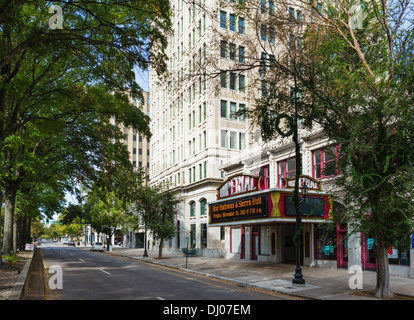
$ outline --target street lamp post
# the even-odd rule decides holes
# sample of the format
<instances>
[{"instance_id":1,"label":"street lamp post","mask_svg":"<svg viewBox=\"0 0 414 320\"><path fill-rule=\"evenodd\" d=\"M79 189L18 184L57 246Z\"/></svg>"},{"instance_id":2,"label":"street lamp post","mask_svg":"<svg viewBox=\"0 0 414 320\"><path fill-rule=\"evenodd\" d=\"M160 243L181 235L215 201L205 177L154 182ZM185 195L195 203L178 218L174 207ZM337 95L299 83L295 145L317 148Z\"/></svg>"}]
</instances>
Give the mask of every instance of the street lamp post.
<instances>
[{"instance_id":1,"label":"street lamp post","mask_svg":"<svg viewBox=\"0 0 414 320\"><path fill-rule=\"evenodd\" d=\"M300 165L299 163L301 160L300 148L298 140L297 119L297 114L296 97L295 99L295 122L294 126L295 126L293 134L293 138L295 145L296 155L295 153L296 159L296 172L294 193L294 197L296 213L296 267L294 277L295 278L291 280L293 284L305 284L305 280L303 278L302 272L300 264L300 254L301 250L300 245L300 236L299 231L300 233L301 219L300 212L299 191L299 187Z\"/></svg>"},{"instance_id":2,"label":"street lamp post","mask_svg":"<svg viewBox=\"0 0 414 320\"><path fill-rule=\"evenodd\" d=\"M301 220L299 206L299 195L297 195L296 210L296 238L297 236L296 243L296 267L294 277L294 279L292 279L292 283L295 284L305 284L305 279L304 281L303 276L300 264L300 235L299 233ZM301 189L304 203L305 203L308 189L306 182L305 181L301 187Z\"/></svg>"},{"instance_id":3,"label":"street lamp post","mask_svg":"<svg viewBox=\"0 0 414 320\"><path fill-rule=\"evenodd\" d=\"M298 135L298 116L297 93L296 76L294 76L294 93L293 91L294 116L293 114L294 120L290 115L290 123L293 128L292 129L293 141L295 145L295 173L296 171L293 199L295 205L296 215L296 267L294 277L292 281L293 284L305 284L305 280L303 278L302 271L300 265L300 235L299 235L301 223L299 196L299 177L301 174L301 155L299 142ZM259 69L259 75L262 80L266 74L266 67L264 62L262 62ZM305 189L302 191L307 192L307 187L305 183ZM274 125L278 126L279 122Z\"/></svg>"},{"instance_id":4,"label":"street lamp post","mask_svg":"<svg viewBox=\"0 0 414 320\"><path fill-rule=\"evenodd\" d=\"M145 213L145 235L144 252L143 257L148 257L147 248L147 241L148 243L147 234L147 221L146 223L147 217L147 213ZM148 172L148 167L145 167L145 187L148 187L148 178L147 180Z\"/></svg>"}]
</instances>

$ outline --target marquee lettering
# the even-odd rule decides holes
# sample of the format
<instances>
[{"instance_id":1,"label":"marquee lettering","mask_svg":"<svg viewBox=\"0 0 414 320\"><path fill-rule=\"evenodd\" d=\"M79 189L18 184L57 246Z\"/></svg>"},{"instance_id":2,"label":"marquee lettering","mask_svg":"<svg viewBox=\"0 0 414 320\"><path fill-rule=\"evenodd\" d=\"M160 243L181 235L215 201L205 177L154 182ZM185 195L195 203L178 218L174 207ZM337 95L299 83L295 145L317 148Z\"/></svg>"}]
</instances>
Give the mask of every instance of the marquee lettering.
<instances>
[{"instance_id":1,"label":"marquee lettering","mask_svg":"<svg viewBox=\"0 0 414 320\"><path fill-rule=\"evenodd\" d=\"M219 189L219 199L224 198L232 196L260 190L259 183L260 178L246 175L238 175L240 176L235 176L226 181Z\"/></svg>"}]
</instances>

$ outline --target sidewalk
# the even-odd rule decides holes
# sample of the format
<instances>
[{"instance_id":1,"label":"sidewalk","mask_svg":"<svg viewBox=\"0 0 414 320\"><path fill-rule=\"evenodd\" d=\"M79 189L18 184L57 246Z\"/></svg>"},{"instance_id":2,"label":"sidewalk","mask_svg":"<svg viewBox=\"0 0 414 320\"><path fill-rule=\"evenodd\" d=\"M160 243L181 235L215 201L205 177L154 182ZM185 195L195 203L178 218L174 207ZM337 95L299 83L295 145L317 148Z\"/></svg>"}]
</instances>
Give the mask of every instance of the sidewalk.
<instances>
[{"instance_id":1,"label":"sidewalk","mask_svg":"<svg viewBox=\"0 0 414 320\"><path fill-rule=\"evenodd\" d=\"M354 273L350 273L345 269L337 269L317 267L302 267L302 271L306 285L293 285L292 280L295 268L293 264L278 264L254 261L236 260L228 260L220 258L200 257L188 257L187 268L186 267L186 257L182 255L163 254L163 259L158 259L158 251L148 251L148 258L143 258L144 249L137 249L123 248L114 246L112 250L112 254L128 257L151 263L162 265L225 280L246 286L290 295L307 299L328 300L377 300L373 298L354 294L357 292L375 289L376 279L376 273L371 271L363 271L363 289L350 290L348 283ZM391 289L393 293L409 297L414 299L414 279L391 276Z\"/></svg>"}]
</instances>

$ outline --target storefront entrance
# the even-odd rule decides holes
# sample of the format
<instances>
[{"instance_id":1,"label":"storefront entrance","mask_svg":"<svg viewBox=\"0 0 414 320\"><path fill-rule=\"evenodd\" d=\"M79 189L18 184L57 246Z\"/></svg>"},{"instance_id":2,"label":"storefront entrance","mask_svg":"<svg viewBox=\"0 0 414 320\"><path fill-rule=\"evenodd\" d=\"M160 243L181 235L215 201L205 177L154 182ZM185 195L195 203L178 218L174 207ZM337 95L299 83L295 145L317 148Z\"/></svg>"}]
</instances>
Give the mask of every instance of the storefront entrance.
<instances>
[{"instance_id":1,"label":"storefront entrance","mask_svg":"<svg viewBox=\"0 0 414 320\"><path fill-rule=\"evenodd\" d=\"M296 227L294 223L289 223L287 224L283 224L280 229L281 231L282 250L281 263L296 263L296 243L294 238L296 231ZM301 264L303 264L303 236L301 233L300 238L300 244L301 252L300 256Z\"/></svg>"}]
</instances>

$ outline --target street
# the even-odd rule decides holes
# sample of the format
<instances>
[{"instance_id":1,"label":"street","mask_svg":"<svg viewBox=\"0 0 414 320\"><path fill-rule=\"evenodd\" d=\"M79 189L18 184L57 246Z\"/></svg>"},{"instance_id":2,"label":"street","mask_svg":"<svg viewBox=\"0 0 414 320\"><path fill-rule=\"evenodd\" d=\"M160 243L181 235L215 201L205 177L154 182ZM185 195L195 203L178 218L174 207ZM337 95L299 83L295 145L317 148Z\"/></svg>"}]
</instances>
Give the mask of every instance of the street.
<instances>
[{"instance_id":1,"label":"street","mask_svg":"<svg viewBox=\"0 0 414 320\"><path fill-rule=\"evenodd\" d=\"M92 252L87 248L83 247L79 248L66 246L59 243L47 243L43 242L41 246L45 270L47 274L45 281L47 298L51 300L223 300L280 300L293 299L290 297L254 290L206 277L126 258L100 252Z\"/></svg>"}]
</instances>

